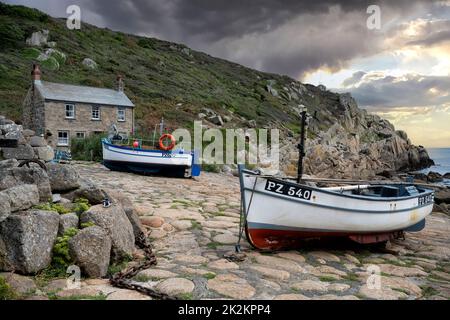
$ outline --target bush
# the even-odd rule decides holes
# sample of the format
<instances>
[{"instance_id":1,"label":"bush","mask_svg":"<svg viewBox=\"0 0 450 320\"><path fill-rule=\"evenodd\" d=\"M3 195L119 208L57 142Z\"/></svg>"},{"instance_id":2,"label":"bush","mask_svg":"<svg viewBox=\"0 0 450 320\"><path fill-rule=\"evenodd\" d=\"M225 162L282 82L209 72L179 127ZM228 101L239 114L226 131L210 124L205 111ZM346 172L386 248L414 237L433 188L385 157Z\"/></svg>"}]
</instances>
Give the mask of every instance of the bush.
<instances>
[{"instance_id":1,"label":"bush","mask_svg":"<svg viewBox=\"0 0 450 320\"><path fill-rule=\"evenodd\" d=\"M90 206L89 202L87 199L81 198L79 198L75 200L75 204L74 211L78 214L80 214L89 210Z\"/></svg>"},{"instance_id":2,"label":"bush","mask_svg":"<svg viewBox=\"0 0 450 320\"><path fill-rule=\"evenodd\" d=\"M68 243L70 239L78 233L78 229L74 228L67 229L62 237L57 237L55 244L53 248L53 252L52 267L56 269L60 269L66 271L67 267L74 263L69 253L69 248Z\"/></svg>"},{"instance_id":3,"label":"bush","mask_svg":"<svg viewBox=\"0 0 450 320\"><path fill-rule=\"evenodd\" d=\"M106 136L104 135L93 134L83 139L73 138L71 142L71 152L73 160L92 161L102 161L103 158L102 153L102 147L101 140Z\"/></svg>"},{"instance_id":4,"label":"bush","mask_svg":"<svg viewBox=\"0 0 450 320\"><path fill-rule=\"evenodd\" d=\"M202 166L202 170L206 172L220 173L221 171L221 166L216 164L205 164L205 163L200 166Z\"/></svg>"},{"instance_id":5,"label":"bush","mask_svg":"<svg viewBox=\"0 0 450 320\"><path fill-rule=\"evenodd\" d=\"M44 203L46 204L40 204L33 207L36 209L47 211L52 211L56 212L60 214L66 214L70 212L71 211L60 204L48 203Z\"/></svg>"},{"instance_id":6,"label":"bush","mask_svg":"<svg viewBox=\"0 0 450 320\"><path fill-rule=\"evenodd\" d=\"M4 278L0 276L0 301L3 300L12 300L17 298L17 295L11 287L7 284L5 279Z\"/></svg>"},{"instance_id":7,"label":"bush","mask_svg":"<svg viewBox=\"0 0 450 320\"><path fill-rule=\"evenodd\" d=\"M25 59L32 60L36 60L39 56L41 53L41 51L35 48L27 48L22 51L22 55Z\"/></svg>"},{"instance_id":8,"label":"bush","mask_svg":"<svg viewBox=\"0 0 450 320\"><path fill-rule=\"evenodd\" d=\"M60 65L59 63L54 57L50 56L49 58L41 62L41 66L45 69L52 70L50 71L55 71L59 69Z\"/></svg>"}]
</instances>

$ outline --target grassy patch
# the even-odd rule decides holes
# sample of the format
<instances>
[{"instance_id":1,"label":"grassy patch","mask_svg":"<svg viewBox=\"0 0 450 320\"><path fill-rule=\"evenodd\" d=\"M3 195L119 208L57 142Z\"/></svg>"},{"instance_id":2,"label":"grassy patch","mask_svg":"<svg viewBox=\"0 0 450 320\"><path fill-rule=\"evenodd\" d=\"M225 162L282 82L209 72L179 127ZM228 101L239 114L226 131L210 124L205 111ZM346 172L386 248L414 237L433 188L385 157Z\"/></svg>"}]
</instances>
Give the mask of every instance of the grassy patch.
<instances>
[{"instance_id":1,"label":"grassy patch","mask_svg":"<svg viewBox=\"0 0 450 320\"><path fill-rule=\"evenodd\" d=\"M343 279L350 281L359 281L359 278L357 274L353 273L348 273L347 275L343 276Z\"/></svg>"},{"instance_id":2,"label":"grassy patch","mask_svg":"<svg viewBox=\"0 0 450 320\"><path fill-rule=\"evenodd\" d=\"M70 228L65 231L63 236L57 238L53 248L53 252L52 265L56 270L66 270L69 265L73 264L73 260L69 252L69 246L68 244L71 238L75 236L78 232L78 229L74 228Z\"/></svg>"},{"instance_id":3,"label":"grassy patch","mask_svg":"<svg viewBox=\"0 0 450 320\"><path fill-rule=\"evenodd\" d=\"M408 292L410 291L404 290L406 289L392 287L391 289L395 291L401 292L407 295L411 294Z\"/></svg>"},{"instance_id":4,"label":"grassy patch","mask_svg":"<svg viewBox=\"0 0 450 320\"><path fill-rule=\"evenodd\" d=\"M3 300L13 300L18 298L18 297L17 293L13 290L3 277L0 277L0 301Z\"/></svg>"},{"instance_id":5,"label":"grassy patch","mask_svg":"<svg viewBox=\"0 0 450 320\"><path fill-rule=\"evenodd\" d=\"M430 296L436 295L440 292L439 291L430 286L423 285L425 286L420 286L420 287L422 291L422 296L425 298L432 297Z\"/></svg>"},{"instance_id":6,"label":"grassy patch","mask_svg":"<svg viewBox=\"0 0 450 320\"><path fill-rule=\"evenodd\" d=\"M181 294L177 297L180 298L182 300L193 300L193 294L191 293L185 293Z\"/></svg>"},{"instance_id":7,"label":"grassy patch","mask_svg":"<svg viewBox=\"0 0 450 320\"><path fill-rule=\"evenodd\" d=\"M208 243L207 246L209 249L215 249L213 250L218 249L216 248L222 245L222 244L218 242L213 242L215 241Z\"/></svg>"},{"instance_id":8,"label":"grassy patch","mask_svg":"<svg viewBox=\"0 0 450 320\"><path fill-rule=\"evenodd\" d=\"M133 278L134 281L139 282L145 282L151 281L155 280L151 277L145 275L139 274L134 277Z\"/></svg>"},{"instance_id":9,"label":"grassy patch","mask_svg":"<svg viewBox=\"0 0 450 320\"><path fill-rule=\"evenodd\" d=\"M207 280L214 279L216 276L216 274L212 273L207 273L202 276L207 279L209 279Z\"/></svg>"},{"instance_id":10,"label":"grassy patch","mask_svg":"<svg viewBox=\"0 0 450 320\"><path fill-rule=\"evenodd\" d=\"M89 210L90 206L89 202L87 199L83 198L78 198L73 202L75 202L74 211L78 214L80 214Z\"/></svg>"},{"instance_id":11,"label":"grassy patch","mask_svg":"<svg viewBox=\"0 0 450 320\"><path fill-rule=\"evenodd\" d=\"M107 296L103 294L95 295L96 296L86 295L75 295L68 297L59 297L55 294L49 294L48 297L51 300L106 300Z\"/></svg>"},{"instance_id":12,"label":"grassy patch","mask_svg":"<svg viewBox=\"0 0 450 320\"><path fill-rule=\"evenodd\" d=\"M81 229L84 229L90 227L95 226L95 223L91 222L84 222L86 223L81 223L80 226Z\"/></svg>"},{"instance_id":13,"label":"grassy patch","mask_svg":"<svg viewBox=\"0 0 450 320\"><path fill-rule=\"evenodd\" d=\"M108 273L107 271L108 276L111 276L125 269L128 265L128 263L133 259L129 258L127 258L122 261L123 262L111 264L108 268Z\"/></svg>"},{"instance_id":14,"label":"grassy patch","mask_svg":"<svg viewBox=\"0 0 450 320\"><path fill-rule=\"evenodd\" d=\"M194 220L191 220L191 225L192 225L190 229L191 230L202 230L203 227L202 226L200 223Z\"/></svg>"},{"instance_id":15,"label":"grassy patch","mask_svg":"<svg viewBox=\"0 0 450 320\"><path fill-rule=\"evenodd\" d=\"M221 166L216 164L202 164L202 170L206 172L219 173L221 172Z\"/></svg>"},{"instance_id":16,"label":"grassy patch","mask_svg":"<svg viewBox=\"0 0 450 320\"><path fill-rule=\"evenodd\" d=\"M319 279L322 282L332 282L337 281L339 280L331 276L320 276Z\"/></svg>"},{"instance_id":17,"label":"grassy patch","mask_svg":"<svg viewBox=\"0 0 450 320\"><path fill-rule=\"evenodd\" d=\"M70 212L70 210L66 208L62 205L57 203L47 203L43 204L40 204L33 207L35 209L47 211L51 211L56 212L59 214L66 214Z\"/></svg>"}]
</instances>

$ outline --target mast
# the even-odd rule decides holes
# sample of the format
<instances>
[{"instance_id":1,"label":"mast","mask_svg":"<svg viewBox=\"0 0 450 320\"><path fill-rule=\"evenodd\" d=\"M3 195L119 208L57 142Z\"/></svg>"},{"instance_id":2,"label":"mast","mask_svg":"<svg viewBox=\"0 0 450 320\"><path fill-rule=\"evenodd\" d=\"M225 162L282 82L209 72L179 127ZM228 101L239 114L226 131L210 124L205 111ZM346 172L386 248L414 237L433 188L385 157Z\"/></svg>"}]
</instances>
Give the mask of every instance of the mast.
<instances>
[{"instance_id":1,"label":"mast","mask_svg":"<svg viewBox=\"0 0 450 320\"><path fill-rule=\"evenodd\" d=\"M305 155L304 147L305 143L305 130L306 125L307 111L305 106L301 105L301 133L300 142L298 145L299 152L298 169L297 183L300 183L302 179L303 171L303 159Z\"/></svg>"}]
</instances>

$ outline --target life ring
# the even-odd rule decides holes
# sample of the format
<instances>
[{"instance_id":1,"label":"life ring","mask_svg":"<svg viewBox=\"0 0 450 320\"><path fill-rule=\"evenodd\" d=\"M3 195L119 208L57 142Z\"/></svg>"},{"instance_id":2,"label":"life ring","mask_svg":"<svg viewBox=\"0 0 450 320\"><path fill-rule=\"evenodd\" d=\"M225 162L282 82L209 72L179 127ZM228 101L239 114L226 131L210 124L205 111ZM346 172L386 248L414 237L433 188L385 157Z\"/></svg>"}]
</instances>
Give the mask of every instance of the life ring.
<instances>
[{"instance_id":1,"label":"life ring","mask_svg":"<svg viewBox=\"0 0 450 320\"><path fill-rule=\"evenodd\" d=\"M175 147L176 141L173 135L169 134L165 134L161 136L159 140L159 147L161 150L168 151L172 150ZM170 139L171 143L167 146L164 144L164 140L166 139Z\"/></svg>"}]
</instances>

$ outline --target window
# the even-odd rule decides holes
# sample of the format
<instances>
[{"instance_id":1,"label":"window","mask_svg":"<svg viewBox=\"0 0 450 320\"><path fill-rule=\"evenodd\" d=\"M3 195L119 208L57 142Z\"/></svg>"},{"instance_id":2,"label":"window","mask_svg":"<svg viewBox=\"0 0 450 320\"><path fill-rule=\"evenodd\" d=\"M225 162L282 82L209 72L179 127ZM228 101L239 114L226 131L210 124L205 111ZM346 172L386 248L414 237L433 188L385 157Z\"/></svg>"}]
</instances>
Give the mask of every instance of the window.
<instances>
[{"instance_id":1,"label":"window","mask_svg":"<svg viewBox=\"0 0 450 320\"><path fill-rule=\"evenodd\" d=\"M58 146L68 146L69 144L69 132L67 131L58 131L58 140L57 142Z\"/></svg>"},{"instance_id":2,"label":"window","mask_svg":"<svg viewBox=\"0 0 450 320\"><path fill-rule=\"evenodd\" d=\"M79 139L84 139L85 137L85 132L76 132L76 138Z\"/></svg>"},{"instance_id":3,"label":"window","mask_svg":"<svg viewBox=\"0 0 450 320\"><path fill-rule=\"evenodd\" d=\"M100 107L98 106L92 106L92 120L100 120Z\"/></svg>"},{"instance_id":4,"label":"window","mask_svg":"<svg viewBox=\"0 0 450 320\"><path fill-rule=\"evenodd\" d=\"M125 120L125 109L123 108L118 108L118 121L124 122Z\"/></svg>"},{"instance_id":5,"label":"window","mask_svg":"<svg viewBox=\"0 0 450 320\"><path fill-rule=\"evenodd\" d=\"M75 117L75 105L71 104L66 104L65 107L65 113L66 119L74 119Z\"/></svg>"}]
</instances>

